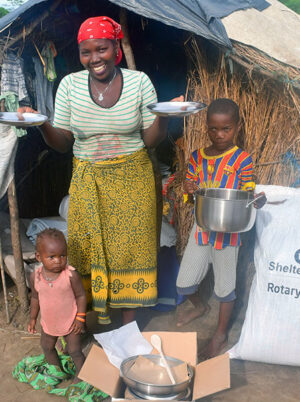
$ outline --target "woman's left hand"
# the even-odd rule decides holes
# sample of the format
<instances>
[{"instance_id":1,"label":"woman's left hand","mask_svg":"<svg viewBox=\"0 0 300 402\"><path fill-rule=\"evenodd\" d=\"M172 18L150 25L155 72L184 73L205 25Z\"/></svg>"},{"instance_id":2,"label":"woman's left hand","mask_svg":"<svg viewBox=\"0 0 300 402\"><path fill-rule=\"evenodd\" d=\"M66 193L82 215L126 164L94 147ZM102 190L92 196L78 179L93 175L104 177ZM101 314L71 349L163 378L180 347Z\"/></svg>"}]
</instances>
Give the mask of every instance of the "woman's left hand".
<instances>
[{"instance_id":1,"label":"woman's left hand","mask_svg":"<svg viewBox=\"0 0 300 402\"><path fill-rule=\"evenodd\" d=\"M264 192L260 192L260 193L254 195L255 200L256 198L261 197L254 202L254 207L258 209L262 208L264 206L267 201L267 200L266 196Z\"/></svg>"}]
</instances>

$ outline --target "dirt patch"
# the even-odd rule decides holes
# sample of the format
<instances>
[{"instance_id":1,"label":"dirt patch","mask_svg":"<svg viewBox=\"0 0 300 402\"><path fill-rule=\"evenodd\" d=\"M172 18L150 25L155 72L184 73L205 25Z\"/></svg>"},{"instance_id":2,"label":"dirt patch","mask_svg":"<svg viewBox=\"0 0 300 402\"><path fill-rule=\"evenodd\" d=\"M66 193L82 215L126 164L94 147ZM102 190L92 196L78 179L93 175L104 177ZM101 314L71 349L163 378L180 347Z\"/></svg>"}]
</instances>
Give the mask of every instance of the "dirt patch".
<instances>
[{"instance_id":1,"label":"dirt patch","mask_svg":"<svg viewBox=\"0 0 300 402\"><path fill-rule=\"evenodd\" d=\"M7 326L6 321L2 292L0 292L0 354L2 358L0 368L1 387L0 392L0 400L4 402L46 402L63 401L67 399L47 394L44 390L37 391L32 389L29 385L20 383L13 378L11 373L15 365L23 358L30 355L38 355L42 353L39 343L39 337L28 334L26 330L28 317L22 315L18 308L18 302L15 287L10 284L8 289L9 295L10 312L12 313L12 322ZM271 402L275 401L286 402L298 402L300 391L300 368L251 362L231 360L231 389L202 399L201 402L221 401L226 402ZM140 330L149 331L178 331L176 324L176 315L175 311L163 313L149 309L138 309L137 320ZM195 320L191 323L180 329L180 332L191 331L196 331L198 335L198 345L199 349L205 345L214 331L218 314L218 304L214 299L210 299L211 310L204 316ZM87 317L87 324L90 332L97 333L118 328L121 324L121 316L119 310L113 310L112 314L113 324L106 326L97 325L96 315L90 312ZM237 304L234 321L229 336L229 347L236 343L239 337L246 306ZM84 353L88 352L92 335L84 337ZM189 304L185 303L179 307L183 310L189 308Z\"/></svg>"}]
</instances>

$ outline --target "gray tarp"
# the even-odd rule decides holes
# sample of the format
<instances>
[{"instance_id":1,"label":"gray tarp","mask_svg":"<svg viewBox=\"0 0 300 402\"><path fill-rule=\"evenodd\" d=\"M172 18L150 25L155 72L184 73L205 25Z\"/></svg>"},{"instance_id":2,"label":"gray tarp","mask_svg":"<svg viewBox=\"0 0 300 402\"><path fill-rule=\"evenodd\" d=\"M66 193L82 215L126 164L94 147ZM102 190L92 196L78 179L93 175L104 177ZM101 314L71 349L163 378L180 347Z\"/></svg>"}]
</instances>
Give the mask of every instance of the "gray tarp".
<instances>
[{"instance_id":1,"label":"gray tarp","mask_svg":"<svg viewBox=\"0 0 300 402\"><path fill-rule=\"evenodd\" d=\"M187 31L192 32L198 35L206 38L222 46L231 47L226 31L220 19L238 10L243 10L249 8L255 8L260 11L268 7L269 3L264 0L108 0L113 3L141 15Z\"/></svg>"},{"instance_id":2,"label":"gray tarp","mask_svg":"<svg viewBox=\"0 0 300 402\"><path fill-rule=\"evenodd\" d=\"M231 47L226 31L220 19L238 10L242 10L250 8L255 8L261 11L270 5L266 0L108 0L119 6L151 19L154 19L166 24L191 32L208 39L222 46ZM17 9L8 14L0 19L0 31L14 21L30 8L47 0L29 0Z\"/></svg>"}]
</instances>

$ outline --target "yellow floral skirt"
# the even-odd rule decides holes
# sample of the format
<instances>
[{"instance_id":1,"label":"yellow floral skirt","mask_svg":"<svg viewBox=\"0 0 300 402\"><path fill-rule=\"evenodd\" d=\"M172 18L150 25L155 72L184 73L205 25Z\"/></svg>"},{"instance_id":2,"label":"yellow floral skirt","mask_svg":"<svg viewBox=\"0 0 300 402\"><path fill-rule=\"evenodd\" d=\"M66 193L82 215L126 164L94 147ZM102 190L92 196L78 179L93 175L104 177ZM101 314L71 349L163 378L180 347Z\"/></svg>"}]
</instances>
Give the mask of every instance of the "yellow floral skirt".
<instances>
[{"instance_id":1,"label":"yellow floral skirt","mask_svg":"<svg viewBox=\"0 0 300 402\"><path fill-rule=\"evenodd\" d=\"M73 173L70 189L70 199L68 221L68 255L69 263L77 269L82 276L88 299L92 304L94 310L98 311L98 320L102 323L109 323L110 319L108 315L107 306L115 308L131 308L156 305L157 296L157 280L156 199L153 167L146 150L142 149L130 155L95 163L74 159Z\"/></svg>"}]
</instances>

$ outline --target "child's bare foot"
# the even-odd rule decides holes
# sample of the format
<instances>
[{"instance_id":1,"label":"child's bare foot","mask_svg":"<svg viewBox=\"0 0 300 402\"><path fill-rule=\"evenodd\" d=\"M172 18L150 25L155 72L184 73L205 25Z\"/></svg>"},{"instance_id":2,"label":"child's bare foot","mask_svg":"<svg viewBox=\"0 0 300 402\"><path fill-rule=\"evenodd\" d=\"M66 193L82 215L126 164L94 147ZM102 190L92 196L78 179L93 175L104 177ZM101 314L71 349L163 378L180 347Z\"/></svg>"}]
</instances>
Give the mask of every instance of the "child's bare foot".
<instances>
[{"instance_id":1,"label":"child's bare foot","mask_svg":"<svg viewBox=\"0 0 300 402\"><path fill-rule=\"evenodd\" d=\"M186 310L182 310L182 311L178 313L177 324L176 322L177 327L181 327L187 324L197 318L200 317L206 313L210 310L210 306L207 304L202 304L198 306L190 308Z\"/></svg>"},{"instance_id":2,"label":"child's bare foot","mask_svg":"<svg viewBox=\"0 0 300 402\"><path fill-rule=\"evenodd\" d=\"M199 357L204 360L215 357L220 354L223 348L227 345L228 339L227 334L221 334L215 333L211 340L210 341L202 351L200 352Z\"/></svg>"}]
</instances>

